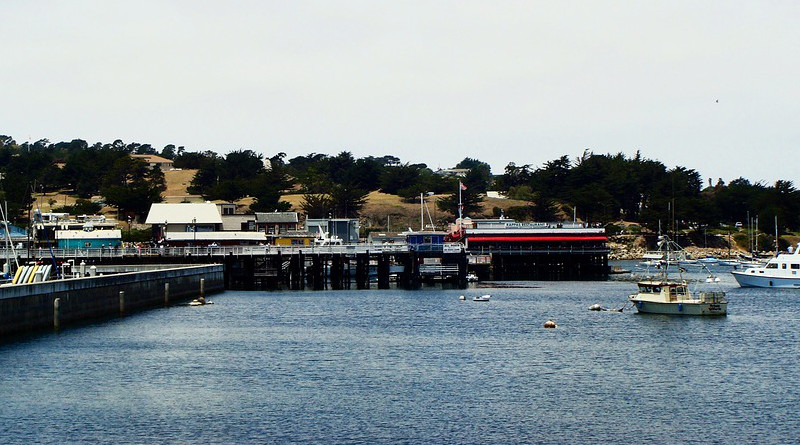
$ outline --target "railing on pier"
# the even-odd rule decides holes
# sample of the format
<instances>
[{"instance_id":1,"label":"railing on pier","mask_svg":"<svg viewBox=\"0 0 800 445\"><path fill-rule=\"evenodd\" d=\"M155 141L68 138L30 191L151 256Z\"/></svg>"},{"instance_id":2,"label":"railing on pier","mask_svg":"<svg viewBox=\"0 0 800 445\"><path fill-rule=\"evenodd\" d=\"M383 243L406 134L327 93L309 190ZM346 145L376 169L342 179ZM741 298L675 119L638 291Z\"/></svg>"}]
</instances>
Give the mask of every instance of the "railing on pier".
<instances>
[{"instance_id":1,"label":"railing on pier","mask_svg":"<svg viewBox=\"0 0 800 445\"><path fill-rule=\"evenodd\" d=\"M411 246L404 244L351 244L349 245L314 246L235 246L169 247L148 248L130 247L108 248L30 249L16 249L17 257L24 260L41 259L46 259L52 256L61 259L92 259L134 257L172 257L205 256L221 257L230 255L237 256L254 256L283 255L288 256L300 253L307 254L355 254L378 253L405 253L415 249ZM0 249L0 260L14 257L10 249ZM454 243L445 250L450 252L463 250L463 246Z\"/></svg>"}]
</instances>

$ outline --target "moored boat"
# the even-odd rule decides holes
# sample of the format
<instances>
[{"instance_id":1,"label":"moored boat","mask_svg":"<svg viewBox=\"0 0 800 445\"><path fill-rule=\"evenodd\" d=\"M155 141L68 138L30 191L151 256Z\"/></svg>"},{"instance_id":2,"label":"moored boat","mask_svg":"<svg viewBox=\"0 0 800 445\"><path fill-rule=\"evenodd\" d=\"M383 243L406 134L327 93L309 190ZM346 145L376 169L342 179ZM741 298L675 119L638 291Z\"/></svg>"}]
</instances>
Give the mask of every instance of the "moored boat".
<instances>
[{"instance_id":1,"label":"moored boat","mask_svg":"<svg viewBox=\"0 0 800 445\"><path fill-rule=\"evenodd\" d=\"M690 290L688 282L680 275L681 270L678 266L679 279L671 278L669 274L669 263L660 269L660 276L647 278L637 282L638 292L629 296L629 300L639 313L663 314L672 315L727 315L727 302L724 291L717 291L697 292ZM659 238L659 247L665 249L668 258L673 246L668 237L663 236ZM716 282L713 278L711 282Z\"/></svg>"},{"instance_id":2,"label":"moored boat","mask_svg":"<svg viewBox=\"0 0 800 445\"><path fill-rule=\"evenodd\" d=\"M769 260L766 264L760 265L752 265L741 271L732 271L731 273L741 287L788 288L800 288L800 242L798 247L788 253L781 253Z\"/></svg>"},{"instance_id":3,"label":"moored boat","mask_svg":"<svg viewBox=\"0 0 800 445\"><path fill-rule=\"evenodd\" d=\"M700 292L695 294L690 290L687 282L682 280L677 281L656 279L657 280L644 280L638 282L638 293L629 296L629 300L633 303L639 313L646 313L676 315L727 315L727 302L724 292L720 291Z\"/></svg>"}]
</instances>

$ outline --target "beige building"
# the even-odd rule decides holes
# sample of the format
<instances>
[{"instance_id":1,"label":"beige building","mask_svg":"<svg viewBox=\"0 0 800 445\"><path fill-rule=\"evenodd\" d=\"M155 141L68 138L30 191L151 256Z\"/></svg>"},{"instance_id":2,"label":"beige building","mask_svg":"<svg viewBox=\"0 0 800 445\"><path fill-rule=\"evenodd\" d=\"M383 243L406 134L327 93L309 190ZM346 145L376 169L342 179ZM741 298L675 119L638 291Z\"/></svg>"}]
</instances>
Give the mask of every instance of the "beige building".
<instances>
[{"instance_id":1,"label":"beige building","mask_svg":"<svg viewBox=\"0 0 800 445\"><path fill-rule=\"evenodd\" d=\"M167 171L173 168L173 161L156 155L131 154L130 156L135 159L141 159L152 168L159 168L163 171Z\"/></svg>"}]
</instances>

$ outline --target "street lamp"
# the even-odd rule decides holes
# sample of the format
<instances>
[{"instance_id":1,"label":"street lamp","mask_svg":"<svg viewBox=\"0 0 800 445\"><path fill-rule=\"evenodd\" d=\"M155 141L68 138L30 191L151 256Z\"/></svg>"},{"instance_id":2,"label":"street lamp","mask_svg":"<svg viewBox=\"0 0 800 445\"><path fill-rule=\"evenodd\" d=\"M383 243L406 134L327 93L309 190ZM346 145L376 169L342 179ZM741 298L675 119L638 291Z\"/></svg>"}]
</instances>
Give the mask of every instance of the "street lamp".
<instances>
[{"instance_id":1,"label":"street lamp","mask_svg":"<svg viewBox=\"0 0 800 445\"><path fill-rule=\"evenodd\" d=\"M193 217L192 221L193 225L193 242L192 246L194 247L196 244L196 217Z\"/></svg>"}]
</instances>

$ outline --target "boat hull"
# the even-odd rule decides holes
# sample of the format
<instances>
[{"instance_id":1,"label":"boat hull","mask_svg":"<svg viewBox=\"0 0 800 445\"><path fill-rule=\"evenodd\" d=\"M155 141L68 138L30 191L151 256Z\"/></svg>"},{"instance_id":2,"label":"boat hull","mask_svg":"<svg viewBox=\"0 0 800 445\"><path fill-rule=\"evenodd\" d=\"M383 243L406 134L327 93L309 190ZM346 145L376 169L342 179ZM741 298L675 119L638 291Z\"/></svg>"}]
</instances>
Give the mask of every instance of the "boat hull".
<instances>
[{"instance_id":1,"label":"boat hull","mask_svg":"<svg viewBox=\"0 0 800 445\"><path fill-rule=\"evenodd\" d=\"M733 271L732 274L741 287L777 288L800 288L800 278L796 277L791 278L787 277L777 277L761 274L747 273L747 271L741 272Z\"/></svg>"},{"instance_id":2,"label":"boat hull","mask_svg":"<svg viewBox=\"0 0 800 445\"><path fill-rule=\"evenodd\" d=\"M631 299L638 313L673 315L696 315L723 316L727 314L727 302L719 302L715 303L709 302L691 302L669 303L664 303Z\"/></svg>"}]
</instances>

